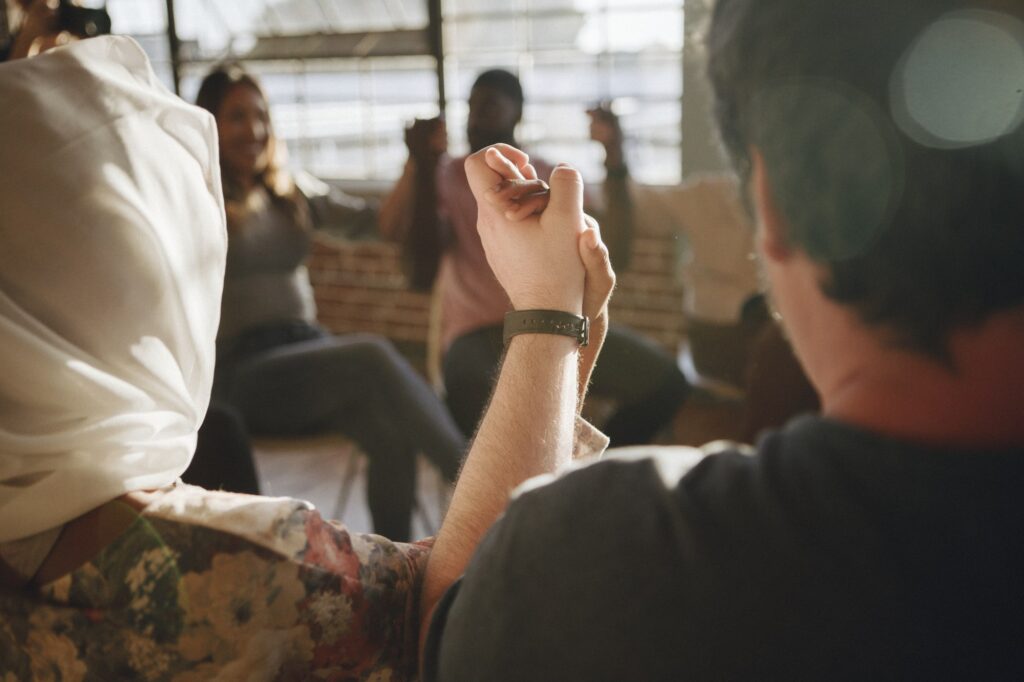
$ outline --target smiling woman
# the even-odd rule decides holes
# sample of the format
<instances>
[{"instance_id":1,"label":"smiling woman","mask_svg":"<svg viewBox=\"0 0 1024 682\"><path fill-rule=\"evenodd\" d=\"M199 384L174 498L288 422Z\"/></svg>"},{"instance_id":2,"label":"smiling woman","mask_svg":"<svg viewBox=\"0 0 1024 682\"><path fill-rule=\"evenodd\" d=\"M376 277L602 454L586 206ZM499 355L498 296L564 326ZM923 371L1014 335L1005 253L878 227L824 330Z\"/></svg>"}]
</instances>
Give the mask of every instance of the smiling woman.
<instances>
[{"instance_id":1,"label":"smiling woman","mask_svg":"<svg viewBox=\"0 0 1024 682\"><path fill-rule=\"evenodd\" d=\"M221 163L230 168L233 176L241 178L255 171L257 174L268 167L273 146L269 144L270 124L266 101L256 87L239 87L230 89L221 104L221 114L218 120L218 131L222 152Z\"/></svg>"},{"instance_id":2,"label":"smiling woman","mask_svg":"<svg viewBox=\"0 0 1024 682\"><path fill-rule=\"evenodd\" d=\"M297 196L298 192L282 162L284 150L278 143L271 124L268 102L259 82L239 65L228 64L215 69L204 80L196 101L198 105L214 114L217 124L222 177L229 216L228 225L230 229L240 226L242 215L233 215L243 211L247 200L258 184L277 202L296 215L299 211L300 201ZM300 222L303 216L294 215Z\"/></svg>"},{"instance_id":3,"label":"smiling woman","mask_svg":"<svg viewBox=\"0 0 1024 682\"><path fill-rule=\"evenodd\" d=\"M240 66L232 64L216 68L203 80L196 103L214 114L217 124L228 231L228 250L218 343L214 398L237 409L252 432L274 437L340 432L354 439L370 457L368 500L376 531L396 540L409 539L418 451L426 454L450 483L455 479L465 445L464 438L429 385L385 339L369 335L333 336L318 325L313 291L304 262L310 250L317 219L328 207L304 196L283 164L284 147L276 141L265 95L259 83ZM350 204L329 206L335 220L354 232L375 221L375 210L348 197Z\"/></svg>"}]
</instances>

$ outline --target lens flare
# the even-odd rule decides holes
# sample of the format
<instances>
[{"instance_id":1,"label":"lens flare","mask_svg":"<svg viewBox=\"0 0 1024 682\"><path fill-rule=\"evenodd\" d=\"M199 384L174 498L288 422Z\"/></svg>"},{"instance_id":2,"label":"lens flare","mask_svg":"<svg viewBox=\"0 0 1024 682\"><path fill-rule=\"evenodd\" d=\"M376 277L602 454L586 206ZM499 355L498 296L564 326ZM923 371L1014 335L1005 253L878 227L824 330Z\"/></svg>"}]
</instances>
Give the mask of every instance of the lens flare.
<instances>
[{"instance_id":1,"label":"lens flare","mask_svg":"<svg viewBox=\"0 0 1024 682\"><path fill-rule=\"evenodd\" d=\"M1024 119L1024 24L1010 16L993 11L965 10L946 14L928 26L915 40L898 64L889 85L893 117L904 133L920 144L934 148L952 149L984 144L1015 131Z\"/></svg>"}]
</instances>

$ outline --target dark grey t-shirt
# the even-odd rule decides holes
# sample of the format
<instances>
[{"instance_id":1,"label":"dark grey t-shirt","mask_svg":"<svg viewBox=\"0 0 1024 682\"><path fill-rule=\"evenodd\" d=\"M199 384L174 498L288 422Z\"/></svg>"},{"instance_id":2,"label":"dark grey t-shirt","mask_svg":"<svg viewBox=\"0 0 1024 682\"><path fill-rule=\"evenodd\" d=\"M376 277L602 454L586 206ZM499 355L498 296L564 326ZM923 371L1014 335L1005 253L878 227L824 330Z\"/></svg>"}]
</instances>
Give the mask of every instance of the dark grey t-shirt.
<instances>
[{"instance_id":1,"label":"dark grey t-shirt","mask_svg":"<svg viewBox=\"0 0 1024 682\"><path fill-rule=\"evenodd\" d=\"M679 478L667 462L606 460L519 496L482 544L462 581L446 594L433 619L425 661L427 681L578 680L791 679L1024 679L1024 450L994 452L940 450L894 441L820 418L803 418L761 440L756 456L719 448Z\"/></svg>"}]
</instances>

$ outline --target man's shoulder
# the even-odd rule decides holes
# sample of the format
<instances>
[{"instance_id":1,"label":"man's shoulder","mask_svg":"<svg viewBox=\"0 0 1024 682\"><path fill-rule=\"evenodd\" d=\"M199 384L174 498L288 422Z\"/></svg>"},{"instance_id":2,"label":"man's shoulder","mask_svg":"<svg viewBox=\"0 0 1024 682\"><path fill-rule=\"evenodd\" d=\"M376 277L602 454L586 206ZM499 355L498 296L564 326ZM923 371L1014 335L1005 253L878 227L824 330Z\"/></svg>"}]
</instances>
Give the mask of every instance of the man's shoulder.
<instances>
[{"instance_id":1,"label":"man's shoulder","mask_svg":"<svg viewBox=\"0 0 1024 682\"><path fill-rule=\"evenodd\" d=\"M756 466L758 452L749 445L724 440L712 442L701 447L650 445L609 449L601 459L587 460L576 464L555 475L545 475L526 482L513 493L513 504L540 505L545 499L560 500L575 498L602 497L620 492L636 503L649 502L652 494L668 493L681 485L687 477L697 478L711 473L716 477L740 475Z\"/></svg>"},{"instance_id":2,"label":"man's shoulder","mask_svg":"<svg viewBox=\"0 0 1024 682\"><path fill-rule=\"evenodd\" d=\"M440 679L555 680L696 678L867 679L903 663L911 670L928 661L914 651L945 651L926 631L914 630L918 649L901 645L912 629L929 620L929 604L944 604L979 623L1007 603L1004 588L1020 573L1015 564L977 561L995 546L1001 558L1017 551L1022 512L1016 503L1024 462L1019 452L948 451L897 440L828 419L802 418L761 438L756 450L722 443L699 448L636 448L523 490L483 543L432 634L439 647ZM942 632L954 642L960 631Z\"/></svg>"},{"instance_id":3,"label":"man's shoulder","mask_svg":"<svg viewBox=\"0 0 1024 682\"><path fill-rule=\"evenodd\" d=\"M855 437L816 418L802 418L785 429L764 434L756 447L721 440L701 447L652 446L612 449L603 459L574 467L557 476L529 482L517 490L495 534L499 543L514 543L516 552L538 552L550 558L553 546L558 556L571 555L599 542L611 554L605 568L619 562L635 575L661 562L670 573L696 560L705 566L721 560L741 563L771 552L766 543L798 548L810 529L821 524L822 511L836 507L835 495L843 490L851 473L851 461L871 452L872 442L859 443ZM852 475L870 475L870 463Z\"/></svg>"},{"instance_id":4,"label":"man's shoulder","mask_svg":"<svg viewBox=\"0 0 1024 682\"><path fill-rule=\"evenodd\" d=\"M463 580L436 615L431 632L430 669L441 671L436 679L497 679L530 679L669 679L663 652L678 647L676 616L707 574L698 570L687 580L688 570L710 554L699 546L703 537L713 536L713 525L689 517L680 506L679 490L695 484L699 489L707 478L745 478L756 461L744 447L721 444L704 448L637 448L622 452L521 491L482 543ZM718 554L707 565L720 565Z\"/></svg>"}]
</instances>

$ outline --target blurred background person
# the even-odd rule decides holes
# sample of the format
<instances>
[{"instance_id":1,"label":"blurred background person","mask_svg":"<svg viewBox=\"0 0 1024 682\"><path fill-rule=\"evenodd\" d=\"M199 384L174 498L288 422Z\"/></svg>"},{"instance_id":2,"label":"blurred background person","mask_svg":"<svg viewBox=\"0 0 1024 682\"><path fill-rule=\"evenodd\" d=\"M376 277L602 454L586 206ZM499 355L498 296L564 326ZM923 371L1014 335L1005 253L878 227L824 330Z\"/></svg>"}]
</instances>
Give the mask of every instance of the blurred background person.
<instances>
[{"instance_id":1,"label":"blurred background person","mask_svg":"<svg viewBox=\"0 0 1024 682\"><path fill-rule=\"evenodd\" d=\"M412 286L429 290L437 277L441 302L442 369L447 402L455 419L465 434L472 434L487 403L503 350L502 321L511 304L488 265L476 228L476 206L463 167L464 158L448 157L443 120L417 120L405 133L409 156L401 178L382 206L380 225L383 234L401 242ZM602 427L615 446L649 442L675 415L689 388L671 356L649 340L624 327L612 326L593 377L592 394L616 401L616 411ZM604 185L604 210L597 215L615 267L622 270L628 264L632 217L620 128L610 110L591 110L591 136L604 145L607 175ZM479 74L470 92L467 134L471 153L498 142L516 145L515 130L522 117L524 97L519 79L507 70L493 69ZM554 166L533 156L538 176L546 181Z\"/></svg>"},{"instance_id":2,"label":"blurred background person","mask_svg":"<svg viewBox=\"0 0 1024 682\"><path fill-rule=\"evenodd\" d=\"M107 34L111 32L111 20L105 9L84 7L71 0L11 0L15 18L13 24L18 27L12 32L6 46L0 46L0 61L4 61L28 57L75 40ZM7 25L7 16L1 19Z\"/></svg>"},{"instance_id":3,"label":"blurred background person","mask_svg":"<svg viewBox=\"0 0 1024 682\"><path fill-rule=\"evenodd\" d=\"M780 427L797 414L817 411L820 407L814 389L802 371L760 291L761 284L754 252L754 226L735 175L724 173L702 173L677 186L631 185L638 228L648 233L671 234L684 242L677 267L684 293L682 311L687 331L678 362L690 382L700 391L688 404L682 417L685 429L702 420L714 419L713 423L699 426L718 430L697 434L705 438L731 438L752 444L763 430Z\"/></svg>"},{"instance_id":4,"label":"blurred background person","mask_svg":"<svg viewBox=\"0 0 1024 682\"><path fill-rule=\"evenodd\" d=\"M267 100L258 82L238 64L216 67L202 82L196 103L214 114L217 121L229 240L214 396L239 410L252 434L295 436L330 431L341 432L356 441L369 456L368 499L375 530L394 539L408 539L415 484L416 456L421 451L436 465L447 482L455 481L466 442L434 391L385 338L368 335L333 336L317 324L312 287L304 263L309 253L317 217L330 211L335 221L357 234L371 228L375 218L373 207L354 200L340 202L335 194L308 201L284 165L271 123Z\"/></svg>"}]
</instances>

